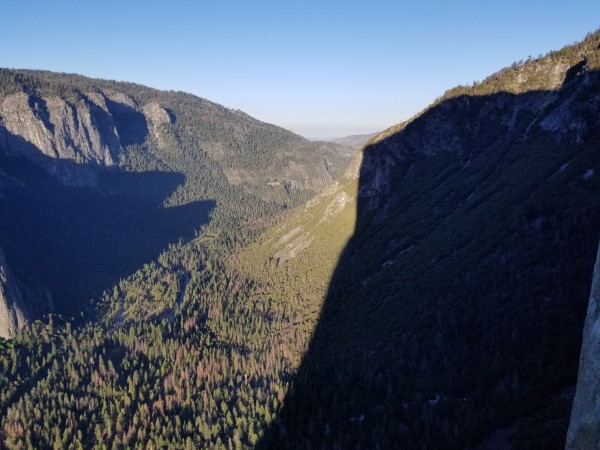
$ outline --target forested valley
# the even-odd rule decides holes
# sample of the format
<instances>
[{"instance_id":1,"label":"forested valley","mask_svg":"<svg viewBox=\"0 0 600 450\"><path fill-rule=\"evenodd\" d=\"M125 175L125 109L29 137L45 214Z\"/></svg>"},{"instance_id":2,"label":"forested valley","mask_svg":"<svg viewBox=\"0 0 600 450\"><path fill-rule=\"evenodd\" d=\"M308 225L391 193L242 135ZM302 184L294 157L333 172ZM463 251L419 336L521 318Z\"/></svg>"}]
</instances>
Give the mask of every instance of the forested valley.
<instances>
[{"instance_id":1,"label":"forested valley","mask_svg":"<svg viewBox=\"0 0 600 450\"><path fill-rule=\"evenodd\" d=\"M357 153L340 144L316 143L189 94L158 91L142 86L47 72L0 70L0 243L33 320L11 340L0 339L0 440L5 448L428 448L475 448L497 438L515 448L563 448L576 379L583 321L600 231L599 177L600 111L600 33L592 33L579 43L506 68L479 83L449 90L419 115L378 135ZM100 129L98 144L83 150L59 130ZM26 122L42 137L36 142L19 125Z\"/></svg>"}]
</instances>

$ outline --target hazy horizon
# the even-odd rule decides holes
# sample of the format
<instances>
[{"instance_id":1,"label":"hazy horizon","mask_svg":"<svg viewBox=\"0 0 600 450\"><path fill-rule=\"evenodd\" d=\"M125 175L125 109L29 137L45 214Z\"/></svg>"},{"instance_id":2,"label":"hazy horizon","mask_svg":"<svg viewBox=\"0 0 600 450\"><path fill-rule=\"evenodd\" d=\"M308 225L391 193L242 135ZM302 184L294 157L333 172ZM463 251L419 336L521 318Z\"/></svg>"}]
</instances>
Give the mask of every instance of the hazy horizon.
<instances>
[{"instance_id":1,"label":"hazy horizon","mask_svg":"<svg viewBox=\"0 0 600 450\"><path fill-rule=\"evenodd\" d=\"M544 2L543 8L533 3L512 1L491 5L478 2L409 4L402 2L384 2L376 6L355 2L335 2L291 5L272 2L213 4L145 2L143 6L111 1L93 4L66 1L61 3L33 1L31 7L23 8L21 2L9 1L3 5L5 22L0 32L0 66L76 73L91 77L134 82L160 89L185 91L247 113L260 120L281 126L309 138L332 138L380 131L409 118L453 86L472 83L514 62L537 56L581 39L599 26L600 3L586 0L569 9L559 1Z\"/></svg>"}]
</instances>

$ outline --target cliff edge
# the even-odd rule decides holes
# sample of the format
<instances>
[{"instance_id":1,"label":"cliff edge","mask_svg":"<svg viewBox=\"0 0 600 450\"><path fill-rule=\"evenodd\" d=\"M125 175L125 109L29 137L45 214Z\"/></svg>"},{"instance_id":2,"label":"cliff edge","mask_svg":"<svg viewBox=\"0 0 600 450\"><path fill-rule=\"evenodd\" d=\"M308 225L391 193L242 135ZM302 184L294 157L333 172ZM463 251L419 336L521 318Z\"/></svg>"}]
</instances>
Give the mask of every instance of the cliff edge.
<instances>
[{"instance_id":1,"label":"cliff edge","mask_svg":"<svg viewBox=\"0 0 600 450\"><path fill-rule=\"evenodd\" d=\"M0 248L0 337L7 339L14 337L20 329L24 328L28 321L29 315L22 300L21 294L14 278L8 267L5 256Z\"/></svg>"},{"instance_id":2,"label":"cliff edge","mask_svg":"<svg viewBox=\"0 0 600 450\"><path fill-rule=\"evenodd\" d=\"M600 448L600 310L599 306L600 292L600 248L595 266L587 314L584 327L578 379L569 428L567 434L566 449L568 450Z\"/></svg>"}]
</instances>

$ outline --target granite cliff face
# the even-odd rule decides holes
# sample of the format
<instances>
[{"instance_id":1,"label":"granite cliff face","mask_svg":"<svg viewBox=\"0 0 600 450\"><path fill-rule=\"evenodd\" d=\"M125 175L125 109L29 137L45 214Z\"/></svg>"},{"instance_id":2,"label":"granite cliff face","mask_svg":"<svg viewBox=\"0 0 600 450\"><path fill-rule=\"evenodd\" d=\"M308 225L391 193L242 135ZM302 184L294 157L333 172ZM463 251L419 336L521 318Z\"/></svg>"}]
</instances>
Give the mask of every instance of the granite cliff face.
<instances>
[{"instance_id":1,"label":"granite cliff face","mask_svg":"<svg viewBox=\"0 0 600 450\"><path fill-rule=\"evenodd\" d=\"M229 109L198 97L180 92L165 92L133 84L91 79L80 76L33 71L14 71L0 68L0 149L13 156L24 156L45 169L67 186L97 186L99 168L126 164L130 146L138 147L134 151L146 153L142 158L172 165L166 161L183 152L201 154L210 159L206 164L215 164L229 184L240 186L265 200L287 201L290 195L311 196L330 184L342 173L356 151L348 146L330 142L313 142L278 127L259 121L238 110Z\"/></svg>"},{"instance_id":2,"label":"granite cliff face","mask_svg":"<svg viewBox=\"0 0 600 450\"><path fill-rule=\"evenodd\" d=\"M600 448L600 303L600 251L595 266L587 314L584 327L578 379L576 391L567 438L566 450L583 450Z\"/></svg>"},{"instance_id":3,"label":"granite cliff face","mask_svg":"<svg viewBox=\"0 0 600 450\"><path fill-rule=\"evenodd\" d=\"M24 303L19 289L6 261L3 251L0 248L0 337L7 339L15 336L19 330L25 327L29 318L29 314Z\"/></svg>"},{"instance_id":4,"label":"granite cliff face","mask_svg":"<svg viewBox=\"0 0 600 450\"><path fill-rule=\"evenodd\" d=\"M107 105L110 102L123 108L136 108L134 103L116 95L113 100L99 93L81 94L74 103L69 103L58 97L44 98L36 95L22 92L7 96L0 105L0 123L3 127L0 139L8 154L15 156L24 156L43 167L55 176L66 185L96 185L97 179L91 167L114 165L122 148L116 122ZM66 165L60 163L65 161L76 163Z\"/></svg>"}]
</instances>

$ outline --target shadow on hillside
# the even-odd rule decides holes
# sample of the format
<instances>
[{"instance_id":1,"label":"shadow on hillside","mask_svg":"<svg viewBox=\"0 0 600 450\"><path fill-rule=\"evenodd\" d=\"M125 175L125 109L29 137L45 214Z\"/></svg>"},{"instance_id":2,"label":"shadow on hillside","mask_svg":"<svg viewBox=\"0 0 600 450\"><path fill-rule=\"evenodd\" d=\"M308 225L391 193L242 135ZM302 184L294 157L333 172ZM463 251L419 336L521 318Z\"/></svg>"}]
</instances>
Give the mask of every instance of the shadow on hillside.
<instances>
[{"instance_id":1,"label":"shadow on hillside","mask_svg":"<svg viewBox=\"0 0 600 450\"><path fill-rule=\"evenodd\" d=\"M535 122L539 114L551 115L559 100L575 91L571 83L554 92L531 92L520 95L504 93L476 97L462 96L439 103L401 131L366 149L361 171L356 230L337 263L312 341L278 415L257 447L262 448L382 448L472 448L500 429L499 442L511 439L530 448L562 448L572 399L562 391L575 383L583 322L600 229L600 182L580 176L587 169L600 167L600 128L593 118L582 113L587 132L576 144L575 134L558 135ZM391 181L386 190L378 184L388 176ZM598 75L591 76L591 86L598 86Z\"/></svg>"},{"instance_id":2,"label":"shadow on hillside","mask_svg":"<svg viewBox=\"0 0 600 450\"><path fill-rule=\"evenodd\" d=\"M106 103L107 107L116 123L116 126L119 134L119 138L123 146L133 145L135 144L139 145L143 144L148 134L148 127L146 118L142 113L131 107L125 104L115 102L106 96L104 99Z\"/></svg>"},{"instance_id":3,"label":"shadow on hillside","mask_svg":"<svg viewBox=\"0 0 600 450\"><path fill-rule=\"evenodd\" d=\"M171 243L193 236L194 231L209 220L209 213L215 205L215 201L198 201L175 207L162 207L164 200L186 180L180 173L152 172L140 173L124 172L117 168L78 165L70 161L44 157L32 144L21 140L20 145L29 145L28 154L36 156L37 165L23 158L16 158L0 153L0 242L14 275L29 289L24 293L36 316L52 310L46 299L51 296L55 311L75 316L95 298L146 263L154 259ZM47 172L55 174L81 187L65 187ZM11 143L21 138L11 135Z\"/></svg>"}]
</instances>

